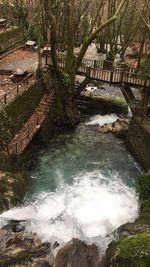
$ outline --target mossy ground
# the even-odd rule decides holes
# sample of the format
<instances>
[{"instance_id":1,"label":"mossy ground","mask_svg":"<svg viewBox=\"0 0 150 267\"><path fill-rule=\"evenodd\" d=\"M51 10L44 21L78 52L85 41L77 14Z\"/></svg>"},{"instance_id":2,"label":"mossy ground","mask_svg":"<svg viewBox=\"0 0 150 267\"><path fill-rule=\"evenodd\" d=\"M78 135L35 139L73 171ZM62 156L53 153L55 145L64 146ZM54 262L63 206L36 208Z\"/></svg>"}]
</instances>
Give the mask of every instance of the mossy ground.
<instances>
[{"instance_id":1,"label":"mossy ground","mask_svg":"<svg viewBox=\"0 0 150 267\"><path fill-rule=\"evenodd\" d=\"M87 108L90 112L91 108L93 111L98 110L96 111L100 111L105 114L112 113L123 114L127 114L128 112L128 105L123 101L119 99L116 99L109 97L110 98L106 97L106 98L98 96L93 96L92 94L86 95L83 94L80 98L79 103L80 105L80 102L87 106Z\"/></svg>"},{"instance_id":2,"label":"mossy ground","mask_svg":"<svg viewBox=\"0 0 150 267\"><path fill-rule=\"evenodd\" d=\"M135 235L134 236L125 238L119 241L113 242L112 242L107 253L107 266L118 267L149 267L150 261L150 233L147 234L145 233L141 234Z\"/></svg>"}]
</instances>

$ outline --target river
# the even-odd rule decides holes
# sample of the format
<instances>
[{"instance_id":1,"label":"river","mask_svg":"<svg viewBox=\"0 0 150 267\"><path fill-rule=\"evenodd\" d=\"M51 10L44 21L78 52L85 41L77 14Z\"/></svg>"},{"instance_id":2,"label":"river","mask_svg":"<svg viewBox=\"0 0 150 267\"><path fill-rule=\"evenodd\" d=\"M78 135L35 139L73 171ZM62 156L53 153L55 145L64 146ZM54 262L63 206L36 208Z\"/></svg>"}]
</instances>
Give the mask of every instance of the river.
<instances>
[{"instance_id":1,"label":"river","mask_svg":"<svg viewBox=\"0 0 150 267\"><path fill-rule=\"evenodd\" d=\"M135 188L135 178L139 175L141 171L138 165L127 151L122 141L110 134L100 134L93 125L97 123L101 125L107 122L112 122L116 120L117 116L115 114L104 116L97 115L80 124L74 132L60 135L52 139L48 145L36 151L36 163L34 168L30 173L31 178L27 193L21 207L17 207L2 214L0 218L23 219L30 221L26 229L38 233L43 240L57 241L60 243L64 243L75 237L91 243L94 242L101 246L105 247L104 243L108 242L106 236L113 232L116 228L125 223L134 221L138 214L138 198Z\"/></svg>"}]
</instances>

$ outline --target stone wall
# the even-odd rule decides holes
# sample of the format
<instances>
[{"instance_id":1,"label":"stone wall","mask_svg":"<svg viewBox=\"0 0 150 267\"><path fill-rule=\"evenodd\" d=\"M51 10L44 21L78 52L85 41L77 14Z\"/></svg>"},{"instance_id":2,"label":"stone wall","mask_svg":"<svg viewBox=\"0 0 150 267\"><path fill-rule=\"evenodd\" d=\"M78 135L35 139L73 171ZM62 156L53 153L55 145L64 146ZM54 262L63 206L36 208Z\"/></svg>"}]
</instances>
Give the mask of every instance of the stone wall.
<instances>
[{"instance_id":1,"label":"stone wall","mask_svg":"<svg viewBox=\"0 0 150 267\"><path fill-rule=\"evenodd\" d=\"M22 126L31 116L35 109L38 105L45 92L45 88L43 84L39 81L38 81L31 85L29 89L23 93L23 95L18 96L16 100L10 105L0 112L0 145L2 146L9 143L11 140L22 127Z\"/></svg>"},{"instance_id":2,"label":"stone wall","mask_svg":"<svg viewBox=\"0 0 150 267\"><path fill-rule=\"evenodd\" d=\"M0 55L5 52L12 47L16 46L18 44L23 40L23 36L21 30L17 28L12 28L14 29L10 29L2 33L0 33Z\"/></svg>"},{"instance_id":3,"label":"stone wall","mask_svg":"<svg viewBox=\"0 0 150 267\"><path fill-rule=\"evenodd\" d=\"M145 170L149 170L150 168L150 126L147 126L145 122L141 122L141 119L137 117L133 117L131 120L129 127L127 139L127 144L128 148Z\"/></svg>"}]
</instances>

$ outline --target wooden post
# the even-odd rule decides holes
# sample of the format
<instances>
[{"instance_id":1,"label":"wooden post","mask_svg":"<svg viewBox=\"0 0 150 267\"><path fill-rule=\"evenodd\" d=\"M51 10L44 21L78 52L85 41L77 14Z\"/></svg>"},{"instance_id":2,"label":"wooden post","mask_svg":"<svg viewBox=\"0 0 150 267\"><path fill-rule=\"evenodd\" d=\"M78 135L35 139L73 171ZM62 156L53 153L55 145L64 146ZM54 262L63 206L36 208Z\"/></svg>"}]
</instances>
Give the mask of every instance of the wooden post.
<instances>
[{"instance_id":1,"label":"wooden post","mask_svg":"<svg viewBox=\"0 0 150 267\"><path fill-rule=\"evenodd\" d=\"M27 135L28 139L30 139L30 132L28 128Z\"/></svg>"},{"instance_id":2,"label":"wooden post","mask_svg":"<svg viewBox=\"0 0 150 267\"><path fill-rule=\"evenodd\" d=\"M86 77L89 78L90 78L91 74L91 67L89 66L87 66L86 71Z\"/></svg>"},{"instance_id":3,"label":"wooden post","mask_svg":"<svg viewBox=\"0 0 150 267\"><path fill-rule=\"evenodd\" d=\"M5 94L4 97L4 104L7 104L7 94Z\"/></svg>"},{"instance_id":4,"label":"wooden post","mask_svg":"<svg viewBox=\"0 0 150 267\"><path fill-rule=\"evenodd\" d=\"M112 84L113 80L113 76L114 70L112 70L110 76L110 87Z\"/></svg>"},{"instance_id":5,"label":"wooden post","mask_svg":"<svg viewBox=\"0 0 150 267\"><path fill-rule=\"evenodd\" d=\"M36 123L38 127L39 125L39 118L37 116L37 123Z\"/></svg>"},{"instance_id":6,"label":"wooden post","mask_svg":"<svg viewBox=\"0 0 150 267\"><path fill-rule=\"evenodd\" d=\"M17 95L19 92L19 85L17 83Z\"/></svg>"},{"instance_id":7,"label":"wooden post","mask_svg":"<svg viewBox=\"0 0 150 267\"><path fill-rule=\"evenodd\" d=\"M7 144L6 149L7 151L7 155L9 155L9 148Z\"/></svg>"},{"instance_id":8,"label":"wooden post","mask_svg":"<svg viewBox=\"0 0 150 267\"><path fill-rule=\"evenodd\" d=\"M18 154L18 143L16 143L15 146L16 154Z\"/></svg>"},{"instance_id":9,"label":"wooden post","mask_svg":"<svg viewBox=\"0 0 150 267\"><path fill-rule=\"evenodd\" d=\"M47 53L45 58L46 60L45 64L48 65L48 58Z\"/></svg>"}]
</instances>

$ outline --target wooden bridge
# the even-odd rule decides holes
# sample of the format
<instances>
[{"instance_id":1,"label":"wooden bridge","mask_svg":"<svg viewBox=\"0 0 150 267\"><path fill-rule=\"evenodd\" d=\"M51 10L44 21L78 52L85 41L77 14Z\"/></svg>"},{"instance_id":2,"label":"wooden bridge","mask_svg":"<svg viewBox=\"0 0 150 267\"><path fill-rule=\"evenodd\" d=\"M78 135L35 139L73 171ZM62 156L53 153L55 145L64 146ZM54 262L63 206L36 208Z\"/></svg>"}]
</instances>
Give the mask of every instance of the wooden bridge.
<instances>
[{"instance_id":1,"label":"wooden bridge","mask_svg":"<svg viewBox=\"0 0 150 267\"><path fill-rule=\"evenodd\" d=\"M104 82L107 82L111 84L119 84L119 85L123 83L132 86L149 88L150 90L150 76L148 77L147 73L144 73L140 70L138 70L128 65L119 63L115 63L110 61L100 60L94 60L84 59L83 58L82 63L77 72L77 74L84 76L87 76L88 78ZM65 66L65 56L59 56L58 59L59 66L63 69ZM53 67L53 64L51 56L46 56L46 65Z\"/></svg>"},{"instance_id":2,"label":"wooden bridge","mask_svg":"<svg viewBox=\"0 0 150 267\"><path fill-rule=\"evenodd\" d=\"M120 63L115 63L110 61L100 60L90 60L84 58L77 72L78 75L84 76L90 78L88 79L104 82L118 86L121 90L124 96L126 101L130 107L133 113L140 114L143 118L146 114L147 119L150 121L149 117L150 97L150 73L141 71L143 70L133 68L129 65ZM65 55L58 55L58 64L63 70L65 66ZM53 64L52 59L50 55L46 55L46 65L50 66L50 68L53 68ZM136 99L135 92L133 92L133 88L137 89L140 95L140 99Z\"/></svg>"}]
</instances>

